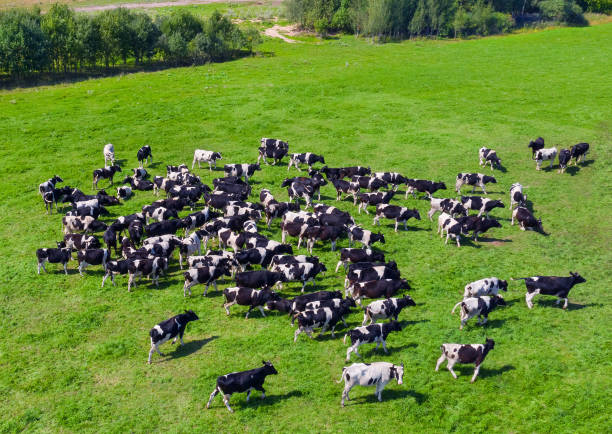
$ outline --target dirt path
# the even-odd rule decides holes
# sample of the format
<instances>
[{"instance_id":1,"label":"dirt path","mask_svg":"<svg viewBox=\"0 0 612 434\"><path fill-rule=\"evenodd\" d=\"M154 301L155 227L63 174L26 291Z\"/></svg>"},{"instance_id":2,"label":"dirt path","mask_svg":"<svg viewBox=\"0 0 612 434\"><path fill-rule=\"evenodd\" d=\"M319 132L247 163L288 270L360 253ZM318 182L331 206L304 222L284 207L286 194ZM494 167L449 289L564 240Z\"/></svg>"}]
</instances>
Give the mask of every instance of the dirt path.
<instances>
[{"instance_id":1,"label":"dirt path","mask_svg":"<svg viewBox=\"0 0 612 434\"><path fill-rule=\"evenodd\" d=\"M78 12L89 12L102 11L121 7L129 9L150 8L156 8L178 6L197 5L201 4L222 3L227 3L229 0L179 0L175 1L152 2L142 3L130 3L114 4L95 6L91 6L75 7L74 10ZM237 2L244 3L253 2L253 0L230 0L235 3ZM271 4L277 4L274 0Z\"/></svg>"},{"instance_id":2,"label":"dirt path","mask_svg":"<svg viewBox=\"0 0 612 434\"><path fill-rule=\"evenodd\" d=\"M293 40L287 37L280 33L280 31L291 36L297 34L294 26L284 26L274 25L274 26L265 30L265 35L272 37L279 38L284 41L288 43L295 43L300 41Z\"/></svg>"}]
</instances>

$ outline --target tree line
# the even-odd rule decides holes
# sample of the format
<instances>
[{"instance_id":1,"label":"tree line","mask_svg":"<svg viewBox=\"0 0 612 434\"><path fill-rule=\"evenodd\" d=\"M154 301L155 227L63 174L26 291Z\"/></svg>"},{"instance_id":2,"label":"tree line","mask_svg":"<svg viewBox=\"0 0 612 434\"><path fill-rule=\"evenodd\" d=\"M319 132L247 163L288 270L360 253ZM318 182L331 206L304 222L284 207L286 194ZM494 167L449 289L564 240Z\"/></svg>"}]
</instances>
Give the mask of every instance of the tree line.
<instances>
[{"instance_id":1,"label":"tree line","mask_svg":"<svg viewBox=\"0 0 612 434\"><path fill-rule=\"evenodd\" d=\"M14 9L0 12L0 72L15 78L21 78L44 72L60 73L90 71L113 67L120 62L139 65L145 62L157 61L174 66L227 60L253 51L254 46L262 42L260 33L255 27L249 26L241 28L216 10L209 18L200 19L186 10L178 10L171 14L154 19L146 13L133 11L123 8L108 10L96 15L75 12L67 5L55 4L43 15L39 9Z\"/></svg>"}]
</instances>

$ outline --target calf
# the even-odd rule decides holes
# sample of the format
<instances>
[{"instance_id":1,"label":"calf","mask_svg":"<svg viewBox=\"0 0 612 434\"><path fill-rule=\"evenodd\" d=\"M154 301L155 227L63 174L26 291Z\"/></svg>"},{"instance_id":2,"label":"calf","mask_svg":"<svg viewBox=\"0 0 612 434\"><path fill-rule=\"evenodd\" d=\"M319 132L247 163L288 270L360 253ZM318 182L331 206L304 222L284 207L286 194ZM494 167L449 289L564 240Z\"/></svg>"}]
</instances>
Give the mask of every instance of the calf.
<instances>
[{"instance_id":1,"label":"calf","mask_svg":"<svg viewBox=\"0 0 612 434\"><path fill-rule=\"evenodd\" d=\"M376 342L376 350L381 343L386 355L388 352L386 346L386 340L389 334L393 331L401 331L401 326L399 322L391 320L390 322L381 324L374 324L367 326L358 327L348 332L344 337L344 343L345 345L347 336L350 337L351 345L347 350L346 362L350 360L350 355L353 351L357 356L362 357L358 352L359 345L360 346L367 343L372 343Z\"/></svg>"},{"instance_id":2,"label":"calf","mask_svg":"<svg viewBox=\"0 0 612 434\"><path fill-rule=\"evenodd\" d=\"M342 318L346 314L350 313L350 309L344 306L339 307L338 309L327 307L312 310L308 310L297 313L295 317L298 323L298 327L294 334L294 343L297 342L297 338L300 333L304 332L312 339L312 335L314 328L321 328L319 335L320 337L330 326L332 338L335 337L335 328L337 324Z\"/></svg>"},{"instance_id":3,"label":"calf","mask_svg":"<svg viewBox=\"0 0 612 434\"><path fill-rule=\"evenodd\" d=\"M519 223L520 228L524 231L528 229L537 231L541 233L545 233L544 232L541 219L536 219L533 215L527 208L519 206L514 210L512 214L511 225L514 225L516 219Z\"/></svg>"},{"instance_id":4,"label":"calf","mask_svg":"<svg viewBox=\"0 0 612 434\"><path fill-rule=\"evenodd\" d=\"M359 214L362 209L368 214L367 205L377 206L379 204L388 204L394 195L395 193L394 191L373 193L360 193L358 196L360 203L358 209Z\"/></svg>"},{"instance_id":5,"label":"calf","mask_svg":"<svg viewBox=\"0 0 612 434\"><path fill-rule=\"evenodd\" d=\"M377 319L385 319L392 318L396 321L403 308L409 306L416 306L416 304L410 296L407 295L402 298L389 298L372 302L366 308L364 312L364 318L361 326L366 326L366 324L369 320L369 324L375 323Z\"/></svg>"},{"instance_id":6,"label":"calf","mask_svg":"<svg viewBox=\"0 0 612 434\"><path fill-rule=\"evenodd\" d=\"M261 170L260 165L258 164L228 164L224 166L224 171L227 177L228 176L244 177L246 184L250 176L251 178L255 172Z\"/></svg>"},{"instance_id":7,"label":"calf","mask_svg":"<svg viewBox=\"0 0 612 434\"><path fill-rule=\"evenodd\" d=\"M110 258L110 254L108 249L88 249L84 250L78 250L77 257L79 264L78 268L80 276L84 276L82 272L87 266L92 265L101 265L106 273L106 264Z\"/></svg>"},{"instance_id":8,"label":"calf","mask_svg":"<svg viewBox=\"0 0 612 434\"><path fill-rule=\"evenodd\" d=\"M438 219L438 232L441 236L441 239L444 235L444 231L447 234L445 244L449 243L448 242L449 238L454 238L456 241L458 247L460 247L460 235L466 235L465 230L463 225L449 215L445 213L441 213Z\"/></svg>"},{"instance_id":9,"label":"calf","mask_svg":"<svg viewBox=\"0 0 612 434\"><path fill-rule=\"evenodd\" d=\"M205 284L205 289L202 295L206 296L210 284L212 283L216 291L218 289L216 281L224 275L231 277L230 269L226 266L221 265L216 267L205 267L193 268L183 273L185 279L184 288L184 297L186 297L186 293L188 290L191 297L191 287L197 284Z\"/></svg>"},{"instance_id":10,"label":"calf","mask_svg":"<svg viewBox=\"0 0 612 434\"><path fill-rule=\"evenodd\" d=\"M570 151L571 153L571 158L575 159L574 164L576 165L582 160L584 160L589 150L589 144L587 143L579 143L573 146L572 146Z\"/></svg>"},{"instance_id":11,"label":"calf","mask_svg":"<svg viewBox=\"0 0 612 434\"><path fill-rule=\"evenodd\" d=\"M532 152L532 159L534 159L537 151L544 148L545 144L544 145L544 140L542 137L538 137L535 141L530 141L528 148L531 148Z\"/></svg>"},{"instance_id":12,"label":"calf","mask_svg":"<svg viewBox=\"0 0 612 434\"><path fill-rule=\"evenodd\" d=\"M478 280L467 284L464 289L464 299L472 297L491 296L497 296L500 290L507 291L507 281L495 277L491 277Z\"/></svg>"},{"instance_id":13,"label":"calf","mask_svg":"<svg viewBox=\"0 0 612 434\"><path fill-rule=\"evenodd\" d=\"M447 368L456 380L457 376L452 368L456 363L467 364L475 364L475 369L471 381L472 384L477 378L482 363L490 350L494 349L494 340L490 339L486 339L485 344L473 344L469 345L446 343L441 345L440 349L442 354L437 361L435 371L437 372L441 364L448 359Z\"/></svg>"},{"instance_id":14,"label":"calf","mask_svg":"<svg viewBox=\"0 0 612 434\"><path fill-rule=\"evenodd\" d=\"M414 197L416 197L415 192L425 192L430 199L434 193L439 190L443 190L447 189L447 188L444 182L436 182L427 180L411 179L407 179L406 183L407 187L405 196L407 199L409 192Z\"/></svg>"},{"instance_id":15,"label":"calf","mask_svg":"<svg viewBox=\"0 0 612 434\"><path fill-rule=\"evenodd\" d=\"M501 166L501 161L494 150L485 147L481 147L479 151L479 157L480 163L479 161L480 166L486 166L487 163L490 164L491 170L493 170L493 164L499 169Z\"/></svg>"},{"instance_id":16,"label":"calf","mask_svg":"<svg viewBox=\"0 0 612 434\"><path fill-rule=\"evenodd\" d=\"M216 161L222 159L222 155L218 152L196 149L194 152L194 156L192 164L192 170L196 162L198 163L198 168L201 168L201 162L209 163L209 171L212 171L212 166L216 167Z\"/></svg>"},{"instance_id":17,"label":"calf","mask_svg":"<svg viewBox=\"0 0 612 434\"><path fill-rule=\"evenodd\" d=\"M504 208L505 206L502 201L474 196L461 196L461 202L464 207L469 210L478 210L478 218L484 213L488 218L488 213L492 211L495 207Z\"/></svg>"},{"instance_id":18,"label":"calf","mask_svg":"<svg viewBox=\"0 0 612 434\"><path fill-rule=\"evenodd\" d=\"M62 218L62 223L64 228L63 232L66 234L81 231L85 233L90 232L97 232L106 230L108 226L102 222L90 216L66 216Z\"/></svg>"},{"instance_id":19,"label":"calf","mask_svg":"<svg viewBox=\"0 0 612 434\"><path fill-rule=\"evenodd\" d=\"M527 288L526 299L526 303L529 309L533 309L533 299L537 294L554 296L558 297L557 305L564 299L563 309L568 308L568 295L573 286L576 284L587 282L579 273L570 272L570 277L545 276L541 276L522 278L513 278L510 280L525 280L526 290Z\"/></svg>"},{"instance_id":20,"label":"calf","mask_svg":"<svg viewBox=\"0 0 612 434\"><path fill-rule=\"evenodd\" d=\"M541 166L543 161L547 160L551 161L550 162L549 170L553 167L554 160L557 154L557 147L551 148L544 148L537 151L535 156L536 162L536 170L541 170Z\"/></svg>"},{"instance_id":21,"label":"calf","mask_svg":"<svg viewBox=\"0 0 612 434\"><path fill-rule=\"evenodd\" d=\"M455 189L458 194L460 189L463 185L468 185L473 186L472 193L475 191L476 186L480 187L485 195L487 194L485 188L485 184L490 183L495 183L497 182L495 178L491 176L484 175L479 173L459 173L456 178L456 184Z\"/></svg>"},{"instance_id":22,"label":"calf","mask_svg":"<svg viewBox=\"0 0 612 434\"><path fill-rule=\"evenodd\" d=\"M133 193L131 187L126 186L122 186L117 188L117 198L125 200L131 197Z\"/></svg>"},{"instance_id":23,"label":"calf","mask_svg":"<svg viewBox=\"0 0 612 434\"><path fill-rule=\"evenodd\" d=\"M432 222L433 221L432 217L433 217L437 211L444 212L454 217L458 214L468 216L468 210L464 207L460 201L452 199L439 199L431 197L430 200L431 207L428 213L428 216Z\"/></svg>"},{"instance_id":24,"label":"calf","mask_svg":"<svg viewBox=\"0 0 612 434\"><path fill-rule=\"evenodd\" d=\"M559 168L558 173L564 173L567 167L571 160L571 151L567 149L561 149L559 153Z\"/></svg>"},{"instance_id":25,"label":"calf","mask_svg":"<svg viewBox=\"0 0 612 434\"><path fill-rule=\"evenodd\" d=\"M113 180L115 173L122 171L120 166L112 165L112 166L94 170L93 173L93 177L92 188L96 189L98 183L100 179L110 179L110 185L113 185Z\"/></svg>"},{"instance_id":26,"label":"calf","mask_svg":"<svg viewBox=\"0 0 612 434\"><path fill-rule=\"evenodd\" d=\"M399 223L404 223L404 230L407 230L407 219L414 218L417 220L421 220L420 215L417 209L411 209L394 205L384 204L379 204L376 208L376 215L373 221L373 225L380 225L379 219L382 217L388 219L395 220L395 225L394 229L397 233Z\"/></svg>"},{"instance_id":27,"label":"calf","mask_svg":"<svg viewBox=\"0 0 612 434\"><path fill-rule=\"evenodd\" d=\"M510 208L513 209L515 205L522 206L520 207L525 207L527 198L527 194L523 194L523 186L519 183L513 183L510 189Z\"/></svg>"},{"instance_id":28,"label":"calf","mask_svg":"<svg viewBox=\"0 0 612 434\"><path fill-rule=\"evenodd\" d=\"M104 145L103 152L104 160L105 167L109 167L107 165L107 161L111 161L111 165L115 165L115 157L114 148L113 144L109 144Z\"/></svg>"},{"instance_id":29,"label":"calf","mask_svg":"<svg viewBox=\"0 0 612 434\"><path fill-rule=\"evenodd\" d=\"M147 276L152 280L156 287L158 287L159 276L167 266L167 259L158 257L151 259L136 259L128 263L128 292L131 292L132 283L136 287L135 278L141 276Z\"/></svg>"},{"instance_id":30,"label":"calf","mask_svg":"<svg viewBox=\"0 0 612 434\"><path fill-rule=\"evenodd\" d=\"M145 159L148 166L149 162L149 158L153 161L153 158L151 148L149 145L146 145L142 147L137 151L137 158L140 167L143 167L144 163Z\"/></svg>"},{"instance_id":31,"label":"calf","mask_svg":"<svg viewBox=\"0 0 612 434\"><path fill-rule=\"evenodd\" d=\"M298 171L302 171L299 166L301 164L307 164L309 170L312 170L312 165L318 162L325 164L324 156L317 155L309 152L305 153L297 154L291 154L287 170L289 170L293 164Z\"/></svg>"},{"instance_id":32,"label":"calf","mask_svg":"<svg viewBox=\"0 0 612 434\"><path fill-rule=\"evenodd\" d=\"M250 306L244 319L247 319L251 311L255 308L259 309L263 317L266 317L263 307L267 302L272 301L281 300L280 296L270 289L266 288L261 290L257 290L249 288L239 287L232 287L224 289L223 293L226 301L223 306L228 316L230 315L229 308L235 304L246 306Z\"/></svg>"},{"instance_id":33,"label":"calf","mask_svg":"<svg viewBox=\"0 0 612 434\"><path fill-rule=\"evenodd\" d=\"M159 350L159 346L174 337L172 344L174 344L178 338L180 341L180 345L184 345L183 337L187 324L192 321L199 320L199 317L191 310L175 316L156 325L150 330L151 348L149 352L148 363L151 364L151 357L156 350L161 357L165 356Z\"/></svg>"},{"instance_id":34,"label":"calf","mask_svg":"<svg viewBox=\"0 0 612 434\"><path fill-rule=\"evenodd\" d=\"M461 323L459 329L462 330L467 321L471 318L478 316L479 320L477 323L483 325L488 321L488 315L497 305L505 306L506 304L503 298L497 294L493 296L470 297L458 302L452 309L451 314L453 314L457 307L461 305Z\"/></svg>"},{"instance_id":35,"label":"calf","mask_svg":"<svg viewBox=\"0 0 612 434\"><path fill-rule=\"evenodd\" d=\"M41 267L46 273L45 262L54 263L59 263L63 266L65 274L67 275L67 265L71 258L71 249L67 247L62 248L45 248L37 249L36 253L38 265L37 273L40 275L40 271Z\"/></svg>"},{"instance_id":36,"label":"calf","mask_svg":"<svg viewBox=\"0 0 612 434\"><path fill-rule=\"evenodd\" d=\"M382 401L382 392L387 384L393 379L397 380L398 385L403 385L404 364L397 365L387 362L375 362L373 363L357 363L343 369L340 381L344 380L345 384L342 394L341 406L344 407L345 403L345 399L350 401L349 394L350 391L355 385L366 386L376 385L375 395L381 403Z\"/></svg>"},{"instance_id":37,"label":"calf","mask_svg":"<svg viewBox=\"0 0 612 434\"><path fill-rule=\"evenodd\" d=\"M349 262L353 263L364 262L385 262L385 258L384 253L375 251L371 249L349 248L344 248L340 250L340 259L336 267L335 273L339 271L338 270L341 265L346 269Z\"/></svg>"},{"instance_id":38,"label":"calf","mask_svg":"<svg viewBox=\"0 0 612 434\"><path fill-rule=\"evenodd\" d=\"M262 367L246 371L232 373L221 376L217 378L216 386L211 395L206 406L207 410L215 396L219 393L223 394L223 401L228 410L233 413L233 409L229 406L229 400L233 393L238 393L247 392L247 402L248 402L251 392L254 389L262 392L262 399L265 399L265 390L263 384L267 375L274 375L278 373L271 362L262 361L263 365Z\"/></svg>"},{"instance_id":39,"label":"calf","mask_svg":"<svg viewBox=\"0 0 612 434\"><path fill-rule=\"evenodd\" d=\"M128 274L129 268L129 264L130 260L119 260L117 261L108 261L106 265L106 271L103 277L101 287L105 287L104 286L106 280L110 275L112 284L116 286L114 279L114 273L124 275Z\"/></svg>"},{"instance_id":40,"label":"calf","mask_svg":"<svg viewBox=\"0 0 612 434\"><path fill-rule=\"evenodd\" d=\"M360 242L364 247L368 248L375 242L380 242L385 245L385 240L384 235L379 231L377 235L371 231L363 229L356 225L353 225L348 228L349 248L353 242Z\"/></svg>"}]
</instances>

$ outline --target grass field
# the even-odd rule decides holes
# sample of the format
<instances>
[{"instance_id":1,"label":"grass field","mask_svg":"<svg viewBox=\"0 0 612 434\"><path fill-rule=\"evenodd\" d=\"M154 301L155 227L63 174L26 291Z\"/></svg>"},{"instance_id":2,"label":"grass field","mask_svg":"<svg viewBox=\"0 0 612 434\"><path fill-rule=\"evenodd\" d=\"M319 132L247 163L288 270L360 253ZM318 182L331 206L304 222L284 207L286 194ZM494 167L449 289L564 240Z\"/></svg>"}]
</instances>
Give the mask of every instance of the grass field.
<instances>
[{"instance_id":1,"label":"grass field","mask_svg":"<svg viewBox=\"0 0 612 434\"><path fill-rule=\"evenodd\" d=\"M187 431L404 432L608 432L612 429L610 389L611 312L610 177L612 114L612 24L458 42L422 41L374 45L347 36L318 44L268 41L260 48L269 55L222 64L131 75L0 93L0 211L0 241L3 247L0 286L3 337L0 341L0 431L183 432ZM125 170L136 166L136 149L150 143L156 161L149 172L161 175L167 164L190 163L195 148L220 150L226 163L254 161L260 137L288 138L291 152L310 151L324 154L329 166L365 164L377 170L397 170L410 177L443 180L450 188L443 195L450 197L457 172L478 170L478 148L484 145L497 149L506 171L494 173L498 180L488 196L508 202L509 185L521 181L537 217L541 217L549 237L511 227L508 208L493 212L504 228L491 230L481 242L445 246L428 220L411 221L409 231L394 234L389 221L381 228L388 241L382 248L410 281L417 306L401 313L404 330L388 338L389 356L362 346L365 361L385 360L405 364L404 385L389 384L378 404L371 388L354 388L349 406L340 409L340 377L346 349L339 336L292 342L293 331L284 315L244 318L245 309L234 305L230 318L224 315L221 292L182 298L182 278L175 263L157 291L145 282L128 294L126 278L119 278L117 287L100 288L102 271L93 266L82 279L71 262L69 277L50 264L50 274L36 276L35 249L54 246L60 238L60 215L45 215L36 186L57 172L70 185L91 192L91 171L102 165L102 146L111 141ZM461 332L449 309L460 300L465 283L488 276L566 275L570 270L579 272L589 281L574 288L567 312L556 307L552 298L539 297L532 312L524 304L524 284L510 283L507 306L493 312L486 328L471 323ZM257 366L269 358L280 372L266 381L267 398L262 402L256 392L248 404L244 394L231 398L236 414L229 414L218 397L209 411L204 408L218 375ZM459 368L457 381L447 371L433 372L441 342L483 343L486 335L497 341L475 384L469 384L472 367ZM539 135L550 145L567 146L586 140L592 146L586 163L561 175L549 170L537 172L526 145ZM189 307L202 319L188 326L183 349L161 348L169 355L146 365L151 326ZM285 201L279 181L297 171L267 166L254 176L254 197L264 186ZM154 199L150 192L141 192L121 207L110 208L113 217L134 212ZM317 290L341 288L342 277L331 270L317 282ZM424 217L429 203L401 196L391 202L418 208ZM364 228L372 228L371 216L359 215L347 200L337 205L352 212ZM332 269L338 256L319 244L315 252ZM222 171L195 170L207 184ZM335 204L333 187L323 187L323 201ZM349 326L361 325L362 313L349 316ZM280 240L277 220L272 231L260 230ZM292 283L282 294L295 295L299 286Z\"/></svg>"}]
</instances>

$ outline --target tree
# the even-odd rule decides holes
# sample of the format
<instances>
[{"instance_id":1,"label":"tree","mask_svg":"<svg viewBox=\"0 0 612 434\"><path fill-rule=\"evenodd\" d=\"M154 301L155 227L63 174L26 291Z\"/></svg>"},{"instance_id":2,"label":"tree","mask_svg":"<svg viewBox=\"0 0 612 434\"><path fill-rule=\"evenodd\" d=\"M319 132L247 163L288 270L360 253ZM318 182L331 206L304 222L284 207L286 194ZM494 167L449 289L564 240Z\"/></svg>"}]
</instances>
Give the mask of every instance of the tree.
<instances>
[{"instance_id":1,"label":"tree","mask_svg":"<svg viewBox=\"0 0 612 434\"><path fill-rule=\"evenodd\" d=\"M50 64L50 42L40 26L40 17L37 13L33 13L23 10L15 9L0 13L0 70L6 71L10 74L20 77L25 74L43 70Z\"/></svg>"},{"instance_id":2,"label":"tree","mask_svg":"<svg viewBox=\"0 0 612 434\"><path fill-rule=\"evenodd\" d=\"M70 58L73 52L73 47L75 32L75 18L73 10L66 5L56 3L50 9L42 18L41 26L50 41L51 56L55 71L62 69L65 73L70 63Z\"/></svg>"},{"instance_id":3,"label":"tree","mask_svg":"<svg viewBox=\"0 0 612 434\"><path fill-rule=\"evenodd\" d=\"M199 19L187 11L181 9L162 19L160 27L162 32L168 37L173 34L178 33L184 41L190 41L199 33L203 32L202 24Z\"/></svg>"},{"instance_id":4,"label":"tree","mask_svg":"<svg viewBox=\"0 0 612 434\"><path fill-rule=\"evenodd\" d=\"M132 52L135 58L136 64L140 63L144 57L150 58L153 56L156 44L161 32L157 26L147 14L143 13L134 13L131 18L130 24L132 36Z\"/></svg>"}]
</instances>

